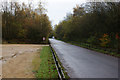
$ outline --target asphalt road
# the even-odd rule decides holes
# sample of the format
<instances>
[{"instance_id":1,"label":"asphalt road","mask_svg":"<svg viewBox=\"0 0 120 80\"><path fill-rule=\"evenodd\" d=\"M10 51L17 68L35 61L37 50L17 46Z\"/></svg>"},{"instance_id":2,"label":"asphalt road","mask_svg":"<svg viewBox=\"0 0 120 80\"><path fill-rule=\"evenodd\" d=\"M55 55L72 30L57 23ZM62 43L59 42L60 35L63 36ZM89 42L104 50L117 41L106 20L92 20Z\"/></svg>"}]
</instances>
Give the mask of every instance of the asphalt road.
<instances>
[{"instance_id":1,"label":"asphalt road","mask_svg":"<svg viewBox=\"0 0 120 80\"><path fill-rule=\"evenodd\" d=\"M61 41L54 39L49 39L50 42L52 47L53 47L56 52L56 53L58 56L63 66L66 70L68 74L70 77L71 78L118 78L118 58L117 58L104 54L90 50L80 47L69 44L62 41Z\"/></svg>"}]
</instances>

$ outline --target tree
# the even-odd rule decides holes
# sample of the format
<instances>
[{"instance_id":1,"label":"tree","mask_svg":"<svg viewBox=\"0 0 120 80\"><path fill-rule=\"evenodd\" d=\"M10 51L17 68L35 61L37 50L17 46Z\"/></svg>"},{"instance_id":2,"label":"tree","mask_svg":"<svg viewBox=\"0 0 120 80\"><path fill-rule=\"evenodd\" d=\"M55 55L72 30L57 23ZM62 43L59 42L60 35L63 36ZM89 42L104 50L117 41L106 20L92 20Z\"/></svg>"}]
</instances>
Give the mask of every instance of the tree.
<instances>
[{"instance_id":1,"label":"tree","mask_svg":"<svg viewBox=\"0 0 120 80\"><path fill-rule=\"evenodd\" d=\"M10 3L4 3L3 8L2 6L3 11L2 20L2 26L3 24L2 28L3 40L5 40L11 43L24 43L22 42L27 43L42 43L43 41L42 42L42 37L46 37L47 40L46 41L47 43L49 32L50 34L51 26L51 22L50 22L48 17L46 13L45 15L45 8L43 8L41 1L37 8L35 8L35 9L30 6L33 4L28 4L28 7L25 3L21 4L20 4L16 2L12 3L12 2Z\"/></svg>"},{"instance_id":2,"label":"tree","mask_svg":"<svg viewBox=\"0 0 120 80\"><path fill-rule=\"evenodd\" d=\"M93 45L100 46L104 44L104 46L106 46L110 48L116 48L116 46L115 45L119 44L118 43L115 38L115 34L120 32L120 26L119 28L120 22L120 2L116 3L112 2L95 2L91 3L87 3L79 6L78 4L74 9L73 7L73 12L72 16L66 16L65 20L64 20L57 25L55 29L55 34L58 39L62 39L63 40L79 42L88 43ZM103 38L103 35L105 34L109 35L109 40L107 41L104 40L107 38Z\"/></svg>"}]
</instances>

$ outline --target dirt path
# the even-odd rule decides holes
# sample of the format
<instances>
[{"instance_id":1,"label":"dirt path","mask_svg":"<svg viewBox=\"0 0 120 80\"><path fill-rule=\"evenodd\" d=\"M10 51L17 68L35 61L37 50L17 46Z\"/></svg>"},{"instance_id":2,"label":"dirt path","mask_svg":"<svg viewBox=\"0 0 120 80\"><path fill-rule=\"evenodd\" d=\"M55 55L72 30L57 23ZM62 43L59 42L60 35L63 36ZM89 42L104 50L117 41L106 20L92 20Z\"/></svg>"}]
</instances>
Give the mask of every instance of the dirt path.
<instances>
[{"instance_id":1,"label":"dirt path","mask_svg":"<svg viewBox=\"0 0 120 80\"><path fill-rule=\"evenodd\" d=\"M39 49L40 50L41 49L41 45L3 45L2 48L3 59L2 57L3 61L2 66L2 78L33 78L35 77L33 71L33 67L32 62L35 56L39 54L37 53Z\"/></svg>"}]
</instances>

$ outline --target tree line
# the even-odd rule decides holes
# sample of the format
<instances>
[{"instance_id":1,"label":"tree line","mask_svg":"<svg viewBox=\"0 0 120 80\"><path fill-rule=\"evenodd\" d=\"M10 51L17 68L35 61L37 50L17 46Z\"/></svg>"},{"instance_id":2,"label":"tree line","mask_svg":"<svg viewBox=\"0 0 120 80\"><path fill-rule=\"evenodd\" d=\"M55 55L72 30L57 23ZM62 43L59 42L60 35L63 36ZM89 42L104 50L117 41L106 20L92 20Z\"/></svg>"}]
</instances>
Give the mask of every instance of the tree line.
<instances>
[{"instance_id":1,"label":"tree line","mask_svg":"<svg viewBox=\"0 0 120 80\"><path fill-rule=\"evenodd\" d=\"M66 41L72 41L81 43L85 43L101 47L106 48L113 48L113 49L118 47L118 43L120 39L120 2L90 2L80 5L76 5L75 9L74 7L73 10L73 14L71 14L71 13L66 16L64 20L59 23L55 28L55 36L58 40L59 39Z\"/></svg>"},{"instance_id":2,"label":"tree line","mask_svg":"<svg viewBox=\"0 0 120 80\"><path fill-rule=\"evenodd\" d=\"M21 3L13 2L4 2L2 5L2 11L1 9L2 15L2 39L4 44L4 42L7 43L44 43L48 41L48 37L50 33L51 29L52 30L51 26L51 22L50 22L48 17L46 13L45 14L46 10L43 6L41 2L39 2L38 6L37 4L37 8L33 7L32 4L32 3L27 4L23 3L19 4ZM46 41L43 41L43 37L47 38L46 39Z\"/></svg>"}]
</instances>

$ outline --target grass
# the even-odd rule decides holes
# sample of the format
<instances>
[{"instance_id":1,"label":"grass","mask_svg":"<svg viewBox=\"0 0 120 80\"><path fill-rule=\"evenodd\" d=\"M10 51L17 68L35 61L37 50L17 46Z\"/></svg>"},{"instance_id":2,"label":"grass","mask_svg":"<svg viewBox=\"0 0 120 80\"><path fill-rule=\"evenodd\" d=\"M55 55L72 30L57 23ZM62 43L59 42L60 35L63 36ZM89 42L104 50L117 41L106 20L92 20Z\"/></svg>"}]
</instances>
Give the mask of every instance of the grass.
<instances>
[{"instance_id":1,"label":"grass","mask_svg":"<svg viewBox=\"0 0 120 80\"><path fill-rule=\"evenodd\" d=\"M73 45L79 46L85 48L99 52L113 56L118 57L120 57L120 54L117 54L117 50L116 52L113 52L109 49L104 50L96 47L96 46L89 47L92 46L90 44L82 43L70 42L67 41L67 43L69 43ZM65 42L66 42L66 41L65 40Z\"/></svg>"},{"instance_id":2,"label":"grass","mask_svg":"<svg viewBox=\"0 0 120 80\"><path fill-rule=\"evenodd\" d=\"M58 73L55 65L51 51L49 46L44 46L40 52L40 57L40 62L38 66L37 64L37 69L35 66L35 71L33 71L37 73L35 75L36 77L37 78L58 78ZM37 61L39 60L39 59L36 59L32 62ZM36 64L35 63L35 65L36 65ZM38 67L39 67L39 68L38 69Z\"/></svg>"},{"instance_id":3,"label":"grass","mask_svg":"<svg viewBox=\"0 0 120 80\"><path fill-rule=\"evenodd\" d=\"M41 65L39 65L41 61L40 57L40 53L38 53L40 52L36 53L36 55L35 55L33 60L32 61L33 68L33 72L36 73L40 66Z\"/></svg>"}]
</instances>

